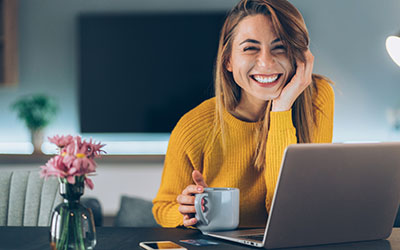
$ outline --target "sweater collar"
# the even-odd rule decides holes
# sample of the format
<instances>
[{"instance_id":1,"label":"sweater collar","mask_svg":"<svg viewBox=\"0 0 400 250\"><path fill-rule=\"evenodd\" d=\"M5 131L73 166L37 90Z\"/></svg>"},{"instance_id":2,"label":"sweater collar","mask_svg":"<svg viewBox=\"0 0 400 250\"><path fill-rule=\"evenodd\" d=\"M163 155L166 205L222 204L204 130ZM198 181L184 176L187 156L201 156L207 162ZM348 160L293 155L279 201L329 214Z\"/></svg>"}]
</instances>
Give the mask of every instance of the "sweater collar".
<instances>
[{"instance_id":1,"label":"sweater collar","mask_svg":"<svg viewBox=\"0 0 400 250\"><path fill-rule=\"evenodd\" d=\"M231 127L239 129L254 129L258 128L262 121L252 122L243 121L237 118L227 111L226 108L223 108L223 117L228 126Z\"/></svg>"}]
</instances>

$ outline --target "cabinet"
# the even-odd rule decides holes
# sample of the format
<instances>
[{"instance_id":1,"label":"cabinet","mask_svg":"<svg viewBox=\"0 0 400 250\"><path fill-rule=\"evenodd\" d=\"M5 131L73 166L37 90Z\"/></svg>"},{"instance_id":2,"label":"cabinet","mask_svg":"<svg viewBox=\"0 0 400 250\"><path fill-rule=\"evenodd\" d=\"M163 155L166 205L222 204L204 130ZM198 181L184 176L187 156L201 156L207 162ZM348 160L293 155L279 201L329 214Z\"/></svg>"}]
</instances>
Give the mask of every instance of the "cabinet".
<instances>
[{"instance_id":1,"label":"cabinet","mask_svg":"<svg viewBox=\"0 0 400 250\"><path fill-rule=\"evenodd\" d=\"M0 0L0 86L8 86L17 84L18 80L18 55L17 28L18 0Z\"/></svg>"}]
</instances>

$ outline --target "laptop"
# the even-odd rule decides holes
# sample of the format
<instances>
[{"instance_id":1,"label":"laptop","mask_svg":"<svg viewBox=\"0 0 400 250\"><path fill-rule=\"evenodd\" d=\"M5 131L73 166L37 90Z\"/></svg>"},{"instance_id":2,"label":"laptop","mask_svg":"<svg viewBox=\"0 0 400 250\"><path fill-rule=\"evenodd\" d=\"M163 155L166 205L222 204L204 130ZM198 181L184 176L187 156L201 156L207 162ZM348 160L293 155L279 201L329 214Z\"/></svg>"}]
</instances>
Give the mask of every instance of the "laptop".
<instances>
[{"instance_id":1,"label":"laptop","mask_svg":"<svg viewBox=\"0 0 400 250\"><path fill-rule=\"evenodd\" d=\"M318 245L384 239L390 236L400 201L400 142L387 143L326 144L300 144L290 145L285 151L267 223L265 228L257 229L211 232L201 232L205 235L257 247L276 248Z\"/></svg>"}]
</instances>

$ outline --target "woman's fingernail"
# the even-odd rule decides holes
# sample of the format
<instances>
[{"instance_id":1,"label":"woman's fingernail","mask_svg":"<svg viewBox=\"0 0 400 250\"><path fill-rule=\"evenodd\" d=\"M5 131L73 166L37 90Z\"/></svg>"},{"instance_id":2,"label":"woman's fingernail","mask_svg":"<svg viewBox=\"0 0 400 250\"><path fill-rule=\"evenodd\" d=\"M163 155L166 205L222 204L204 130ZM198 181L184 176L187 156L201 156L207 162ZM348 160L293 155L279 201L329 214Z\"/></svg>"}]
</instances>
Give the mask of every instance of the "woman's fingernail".
<instances>
[{"instance_id":1,"label":"woman's fingernail","mask_svg":"<svg viewBox=\"0 0 400 250\"><path fill-rule=\"evenodd\" d=\"M197 188L198 191L202 191L202 188L200 187Z\"/></svg>"}]
</instances>

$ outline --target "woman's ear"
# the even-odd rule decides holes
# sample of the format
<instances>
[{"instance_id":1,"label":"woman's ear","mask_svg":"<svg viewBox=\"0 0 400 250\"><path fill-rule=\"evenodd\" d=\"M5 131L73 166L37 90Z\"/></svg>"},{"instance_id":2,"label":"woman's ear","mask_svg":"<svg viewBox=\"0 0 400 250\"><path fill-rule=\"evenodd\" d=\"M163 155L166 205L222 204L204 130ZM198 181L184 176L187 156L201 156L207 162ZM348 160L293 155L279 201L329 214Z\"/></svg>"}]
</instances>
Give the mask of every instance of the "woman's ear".
<instances>
[{"instance_id":1,"label":"woman's ear","mask_svg":"<svg viewBox=\"0 0 400 250\"><path fill-rule=\"evenodd\" d=\"M228 60L225 65L226 69L230 72L232 72L232 68L231 65L230 60Z\"/></svg>"}]
</instances>

